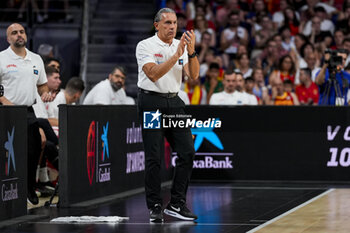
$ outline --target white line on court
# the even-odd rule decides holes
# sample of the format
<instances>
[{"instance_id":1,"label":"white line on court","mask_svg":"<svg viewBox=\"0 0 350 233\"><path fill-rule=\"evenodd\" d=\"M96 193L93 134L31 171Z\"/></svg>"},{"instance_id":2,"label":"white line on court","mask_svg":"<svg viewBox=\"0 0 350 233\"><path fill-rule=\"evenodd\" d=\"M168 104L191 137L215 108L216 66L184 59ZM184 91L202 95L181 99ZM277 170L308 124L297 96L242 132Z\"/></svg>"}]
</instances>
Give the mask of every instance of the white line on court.
<instances>
[{"instance_id":1,"label":"white line on court","mask_svg":"<svg viewBox=\"0 0 350 233\"><path fill-rule=\"evenodd\" d=\"M248 233L252 233L257 231L274 222L295 211L303 207L320 198L335 190L336 189L330 189L326 191L317 196L302 204L280 215L261 225L247 232Z\"/></svg>"}]
</instances>

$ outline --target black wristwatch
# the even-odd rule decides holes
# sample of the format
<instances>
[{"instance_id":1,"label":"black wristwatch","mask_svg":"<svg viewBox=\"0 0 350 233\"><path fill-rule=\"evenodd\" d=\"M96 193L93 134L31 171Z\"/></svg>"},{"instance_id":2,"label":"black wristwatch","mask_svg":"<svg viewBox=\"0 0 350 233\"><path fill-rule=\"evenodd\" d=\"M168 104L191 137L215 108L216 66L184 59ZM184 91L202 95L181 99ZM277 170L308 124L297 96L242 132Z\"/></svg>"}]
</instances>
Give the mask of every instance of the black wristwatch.
<instances>
[{"instance_id":1,"label":"black wristwatch","mask_svg":"<svg viewBox=\"0 0 350 233\"><path fill-rule=\"evenodd\" d=\"M193 54L190 55L189 53L188 56L189 58L193 58L197 56L196 50L195 52L194 50Z\"/></svg>"}]
</instances>

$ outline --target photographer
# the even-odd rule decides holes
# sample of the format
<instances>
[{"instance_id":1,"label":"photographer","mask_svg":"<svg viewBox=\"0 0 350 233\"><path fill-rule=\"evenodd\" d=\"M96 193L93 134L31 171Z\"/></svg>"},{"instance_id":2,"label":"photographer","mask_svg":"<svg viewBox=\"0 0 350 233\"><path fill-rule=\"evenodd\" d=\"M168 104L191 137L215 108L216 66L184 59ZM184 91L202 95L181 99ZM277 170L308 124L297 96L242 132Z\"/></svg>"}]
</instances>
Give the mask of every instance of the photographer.
<instances>
[{"instance_id":1,"label":"photographer","mask_svg":"<svg viewBox=\"0 0 350 233\"><path fill-rule=\"evenodd\" d=\"M319 87L320 93L319 105L347 105L347 95L349 87L350 75L344 69L345 64L348 53L348 50L341 49L333 52L329 51L325 51L325 61L320 72L316 76L316 83Z\"/></svg>"}]
</instances>

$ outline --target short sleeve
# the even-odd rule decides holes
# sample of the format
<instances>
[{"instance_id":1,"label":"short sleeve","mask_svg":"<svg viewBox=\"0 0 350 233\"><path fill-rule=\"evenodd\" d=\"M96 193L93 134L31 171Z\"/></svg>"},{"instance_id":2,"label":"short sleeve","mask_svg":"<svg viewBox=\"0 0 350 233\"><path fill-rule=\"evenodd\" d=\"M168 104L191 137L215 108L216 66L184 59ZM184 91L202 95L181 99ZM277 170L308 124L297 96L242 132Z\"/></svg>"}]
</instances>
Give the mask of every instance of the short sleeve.
<instances>
[{"instance_id":1,"label":"short sleeve","mask_svg":"<svg viewBox=\"0 0 350 233\"><path fill-rule=\"evenodd\" d=\"M47 78L44 65L43 61L39 55L38 58L38 59L40 63L39 77L37 83L37 85L41 85L47 83Z\"/></svg>"},{"instance_id":2,"label":"short sleeve","mask_svg":"<svg viewBox=\"0 0 350 233\"><path fill-rule=\"evenodd\" d=\"M142 68L143 66L148 63L156 63L155 59L150 48L148 47L144 41L140 41L142 42L139 42L136 48L136 57L139 68L143 69Z\"/></svg>"}]
</instances>

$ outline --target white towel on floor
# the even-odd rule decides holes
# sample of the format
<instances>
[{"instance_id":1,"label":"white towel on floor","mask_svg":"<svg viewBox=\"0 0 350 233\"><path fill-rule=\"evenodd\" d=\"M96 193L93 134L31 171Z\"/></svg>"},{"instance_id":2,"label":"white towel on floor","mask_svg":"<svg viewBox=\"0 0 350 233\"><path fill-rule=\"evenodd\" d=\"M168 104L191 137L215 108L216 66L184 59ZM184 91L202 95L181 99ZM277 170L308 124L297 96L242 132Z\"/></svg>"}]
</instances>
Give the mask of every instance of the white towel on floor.
<instances>
[{"instance_id":1,"label":"white towel on floor","mask_svg":"<svg viewBox=\"0 0 350 233\"><path fill-rule=\"evenodd\" d=\"M50 222L59 223L115 223L129 220L129 217L109 216L97 216L99 217L93 216L71 216L67 217L60 217L52 219Z\"/></svg>"}]
</instances>

